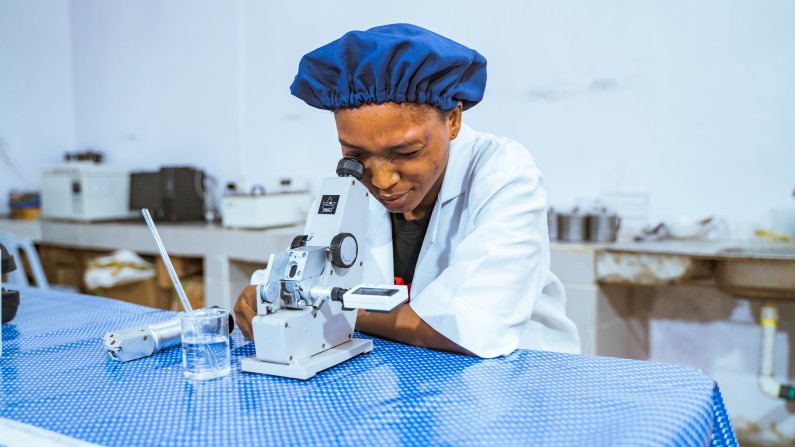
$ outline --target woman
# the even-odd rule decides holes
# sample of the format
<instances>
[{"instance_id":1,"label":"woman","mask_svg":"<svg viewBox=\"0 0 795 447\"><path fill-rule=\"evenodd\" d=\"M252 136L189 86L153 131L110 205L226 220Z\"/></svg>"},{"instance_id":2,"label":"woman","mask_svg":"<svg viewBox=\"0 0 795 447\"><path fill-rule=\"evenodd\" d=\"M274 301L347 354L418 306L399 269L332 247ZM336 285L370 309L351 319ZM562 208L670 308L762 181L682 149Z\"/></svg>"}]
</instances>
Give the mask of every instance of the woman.
<instances>
[{"instance_id":1,"label":"woman","mask_svg":"<svg viewBox=\"0 0 795 447\"><path fill-rule=\"evenodd\" d=\"M527 149L511 140L477 132L462 123L462 114L482 99L486 81L486 59L473 50L423 28L407 24L392 24L350 33L304 56L290 91L311 106L333 111L343 156L358 158L366 167L362 181L372 195L367 240L368 249L365 282L410 284L410 301L389 313L358 312L356 330L408 344L484 357L506 355L518 347L579 353L579 340L576 328L564 313L565 293L558 279L549 271L549 247L546 223L546 198L541 175ZM255 291L251 286L241 294L235 309L242 332L251 339L250 320L256 313Z\"/></svg>"}]
</instances>

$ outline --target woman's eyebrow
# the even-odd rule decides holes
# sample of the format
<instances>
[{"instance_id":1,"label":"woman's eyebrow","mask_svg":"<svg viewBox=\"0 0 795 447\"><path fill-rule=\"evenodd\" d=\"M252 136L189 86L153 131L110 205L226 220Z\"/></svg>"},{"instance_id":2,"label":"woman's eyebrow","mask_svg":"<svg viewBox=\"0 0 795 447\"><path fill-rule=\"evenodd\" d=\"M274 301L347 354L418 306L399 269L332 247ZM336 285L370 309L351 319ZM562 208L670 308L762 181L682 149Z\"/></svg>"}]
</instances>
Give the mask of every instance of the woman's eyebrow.
<instances>
[{"instance_id":1,"label":"woman's eyebrow","mask_svg":"<svg viewBox=\"0 0 795 447\"><path fill-rule=\"evenodd\" d=\"M388 146L382 149L384 151L390 151L390 152L403 149L414 146L422 145L422 141L418 140L407 140L400 143L394 145ZM368 149L349 143L344 140L340 138L339 143L343 146L351 149L358 150L366 152L370 152Z\"/></svg>"}]
</instances>

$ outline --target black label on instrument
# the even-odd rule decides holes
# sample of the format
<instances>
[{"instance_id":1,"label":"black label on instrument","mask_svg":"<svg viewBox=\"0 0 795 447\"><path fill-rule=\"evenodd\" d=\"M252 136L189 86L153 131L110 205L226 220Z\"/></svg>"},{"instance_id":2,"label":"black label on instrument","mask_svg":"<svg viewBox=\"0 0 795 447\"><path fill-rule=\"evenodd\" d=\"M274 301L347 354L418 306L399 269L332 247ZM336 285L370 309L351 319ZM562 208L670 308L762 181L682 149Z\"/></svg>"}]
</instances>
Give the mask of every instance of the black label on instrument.
<instances>
[{"instance_id":1,"label":"black label on instrument","mask_svg":"<svg viewBox=\"0 0 795 447\"><path fill-rule=\"evenodd\" d=\"M318 214L335 214L339 200L340 195L323 195L319 207Z\"/></svg>"}]
</instances>

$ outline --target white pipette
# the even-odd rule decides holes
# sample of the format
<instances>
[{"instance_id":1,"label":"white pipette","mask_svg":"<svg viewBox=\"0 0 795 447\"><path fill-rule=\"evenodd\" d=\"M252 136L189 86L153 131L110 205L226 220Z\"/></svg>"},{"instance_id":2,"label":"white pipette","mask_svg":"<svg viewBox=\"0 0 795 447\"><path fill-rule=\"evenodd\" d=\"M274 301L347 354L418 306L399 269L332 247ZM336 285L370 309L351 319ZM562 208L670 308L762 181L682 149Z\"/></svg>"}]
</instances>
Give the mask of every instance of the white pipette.
<instances>
[{"instance_id":1,"label":"white pipette","mask_svg":"<svg viewBox=\"0 0 795 447\"><path fill-rule=\"evenodd\" d=\"M193 314L193 310L189 302L171 261L157 230L148 209L144 208L141 211L148 226L158 247L160 254L185 311L189 315ZM208 357L213 366L217 368L217 361L208 346L203 345L206 351Z\"/></svg>"}]
</instances>

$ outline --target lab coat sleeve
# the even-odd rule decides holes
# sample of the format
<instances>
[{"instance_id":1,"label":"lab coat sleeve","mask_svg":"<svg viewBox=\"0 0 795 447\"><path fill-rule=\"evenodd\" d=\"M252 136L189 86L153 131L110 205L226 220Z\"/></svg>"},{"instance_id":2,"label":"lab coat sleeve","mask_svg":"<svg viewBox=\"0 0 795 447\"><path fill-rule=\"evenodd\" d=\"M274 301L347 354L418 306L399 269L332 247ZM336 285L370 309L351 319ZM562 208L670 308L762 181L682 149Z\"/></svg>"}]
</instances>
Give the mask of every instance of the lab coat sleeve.
<instances>
[{"instance_id":1,"label":"lab coat sleeve","mask_svg":"<svg viewBox=\"0 0 795 447\"><path fill-rule=\"evenodd\" d=\"M542 183L542 176L526 149L516 143L501 159L475 162L470 186L461 200L468 211L468 222L439 222L466 231L465 235L451 251L449 264L436 279L411 299L412 309L428 324L451 340L481 357L493 357L510 353L518 347L521 335L548 280L549 254L546 218L546 196ZM545 346L532 346L543 350Z\"/></svg>"}]
</instances>

